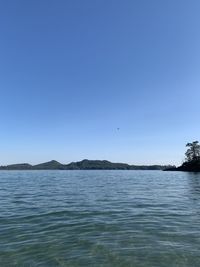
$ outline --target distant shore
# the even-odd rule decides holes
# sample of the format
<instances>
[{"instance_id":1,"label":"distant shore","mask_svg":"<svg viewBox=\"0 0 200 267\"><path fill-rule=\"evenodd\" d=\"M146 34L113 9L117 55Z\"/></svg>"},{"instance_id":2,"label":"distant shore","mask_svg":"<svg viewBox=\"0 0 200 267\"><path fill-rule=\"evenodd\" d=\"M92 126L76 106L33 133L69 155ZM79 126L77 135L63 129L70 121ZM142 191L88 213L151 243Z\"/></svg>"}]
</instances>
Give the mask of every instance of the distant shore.
<instances>
[{"instance_id":1,"label":"distant shore","mask_svg":"<svg viewBox=\"0 0 200 267\"><path fill-rule=\"evenodd\" d=\"M109 161L105 160L92 160L84 159L84 160L76 162L72 162L68 164L62 164L59 162L55 160L35 165L27 164L29 163L13 164L4 166L0 166L0 170L163 170L173 168L175 168L175 166L167 165L131 165L124 163L113 163Z\"/></svg>"},{"instance_id":2,"label":"distant shore","mask_svg":"<svg viewBox=\"0 0 200 267\"><path fill-rule=\"evenodd\" d=\"M200 160L191 160L193 161L185 162L181 165L182 166L169 168L163 169L166 171L176 171L191 172L200 172Z\"/></svg>"}]
</instances>

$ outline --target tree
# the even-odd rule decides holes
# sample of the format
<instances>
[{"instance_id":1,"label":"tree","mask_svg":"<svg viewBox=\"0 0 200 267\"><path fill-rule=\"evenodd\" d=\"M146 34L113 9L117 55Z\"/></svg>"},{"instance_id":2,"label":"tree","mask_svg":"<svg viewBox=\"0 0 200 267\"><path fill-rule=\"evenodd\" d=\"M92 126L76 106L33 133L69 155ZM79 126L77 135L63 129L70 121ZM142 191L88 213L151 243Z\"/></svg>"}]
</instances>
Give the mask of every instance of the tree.
<instances>
[{"instance_id":1,"label":"tree","mask_svg":"<svg viewBox=\"0 0 200 267\"><path fill-rule=\"evenodd\" d=\"M187 143L186 146L187 147L189 147L186 152L185 154L186 156L186 161L188 162L200 160L200 146L198 141L195 141L191 143Z\"/></svg>"}]
</instances>

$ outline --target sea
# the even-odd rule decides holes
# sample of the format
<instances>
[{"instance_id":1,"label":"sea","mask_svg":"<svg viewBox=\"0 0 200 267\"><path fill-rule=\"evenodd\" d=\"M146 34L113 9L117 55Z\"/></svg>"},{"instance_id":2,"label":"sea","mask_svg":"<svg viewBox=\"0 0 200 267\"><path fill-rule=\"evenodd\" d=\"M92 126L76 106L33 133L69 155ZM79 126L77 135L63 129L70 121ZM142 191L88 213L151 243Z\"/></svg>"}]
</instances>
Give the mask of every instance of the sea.
<instances>
[{"instance_id":1,"label":"sea","mask_svg":"<svg viewBox=\"0 0 200 267\"><path fill-rule=\"evenodd\" d=\"M109 267L199 267L200 263L200 174L179 172L115 170L111 171L93 170L75 171L62 170L58 171L0 171L0 267L54 267L63 266L76 267L80 266Z\"/></svg>"}]
</instances>

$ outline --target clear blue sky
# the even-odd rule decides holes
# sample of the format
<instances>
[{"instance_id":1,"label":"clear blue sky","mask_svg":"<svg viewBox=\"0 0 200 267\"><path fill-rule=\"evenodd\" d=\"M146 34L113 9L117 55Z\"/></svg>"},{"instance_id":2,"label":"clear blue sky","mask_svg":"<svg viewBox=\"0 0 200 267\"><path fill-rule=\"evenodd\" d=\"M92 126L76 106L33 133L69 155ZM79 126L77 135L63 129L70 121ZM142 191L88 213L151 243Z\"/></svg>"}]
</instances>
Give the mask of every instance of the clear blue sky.
<instances>
[{"instance_id":1,"label":"clear blue sky","mask_svg":"<svg viewBox=\"0 0 200 267\"><path fill-rule=\"evenodd\" d=\"M1 121L0 140L0 165L21 162L39 163L53 159L66 163L83 159L105 159L116 162L124 162L136 164L171 163L179 164L184 159L185 143L199 139L200 127L199 119L200 113L200 0L150 0L29 0L0 0L0 117Z\"/></svg>"}]
</instances>

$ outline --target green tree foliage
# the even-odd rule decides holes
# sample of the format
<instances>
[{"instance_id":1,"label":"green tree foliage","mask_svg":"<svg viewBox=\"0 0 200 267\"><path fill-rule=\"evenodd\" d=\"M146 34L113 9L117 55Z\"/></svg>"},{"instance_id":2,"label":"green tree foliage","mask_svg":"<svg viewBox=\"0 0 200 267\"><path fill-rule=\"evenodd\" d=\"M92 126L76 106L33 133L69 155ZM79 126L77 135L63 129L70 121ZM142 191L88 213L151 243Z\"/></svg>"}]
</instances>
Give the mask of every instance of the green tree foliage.
<instances>
[{"instance_id":1,"label":"green tree foliage","mask_svg":"<svg viewBox=\"0 0 200 267\"><path fill-rule=\"evenodd\" d=\"M187 148L188 146L188 148L185 154L186 156L186 161L189 162L196 161L200 160L200 146L198 141L195 141L191 143L187 143L186 146Z\"/></svg>"}]
</instances>

